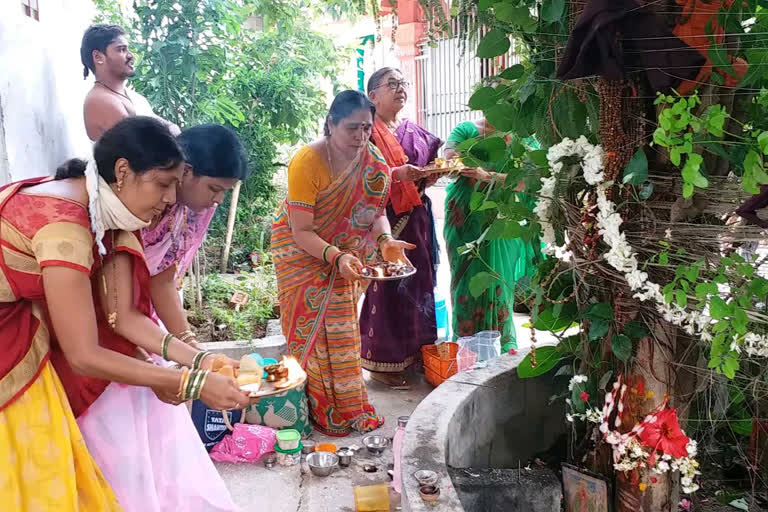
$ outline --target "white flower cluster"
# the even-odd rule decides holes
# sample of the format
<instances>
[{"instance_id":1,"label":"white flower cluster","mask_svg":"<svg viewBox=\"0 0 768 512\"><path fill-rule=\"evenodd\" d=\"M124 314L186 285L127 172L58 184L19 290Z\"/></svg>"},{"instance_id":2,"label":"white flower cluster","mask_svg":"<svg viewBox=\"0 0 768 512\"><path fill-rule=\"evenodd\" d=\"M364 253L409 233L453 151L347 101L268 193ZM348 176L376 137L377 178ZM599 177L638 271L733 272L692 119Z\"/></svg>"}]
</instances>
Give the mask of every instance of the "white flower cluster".
<instances>
[{"instance_id":1,"label":"white flower cluster","mask_svg":"<svg viewBox=\"0 0 768 512\"><path fill-rule=\"evenodd\" d=\"M614 458L615 456L614 470L622 472L628 472L637 469L641 469L647 467L647 461L651 454L646 451L639 441L633 437L626 442L614 445Z\"/></svg>"},{"instance_id":2,"label":"white flower cluster","mask_svg":"<svg viewBox=\"0 0 768 512\"><path fill-rule=\"evenodd\" d=\"M602 411L596 408L588 408L584 413L580 413L576 412L572 413L566 413L566 420L572 423L576 420L579 420L591 423L597 424L601 424L603 421L603 415Z\"/></svg>"},{"instance_id":3,"label":"white flower cluster","mask_svg":"<svg viewBox=\"0 0 768 512\"><path fill-rule=\"evenodd\" d=\"M568 387L569 391L573 391L573 389L577 384L584 383L588 381L588 376L582 374L579 374L575 375L570 379Z\"/></svg>"},{"instance_id":4,"label":"white flower cluster","mask_svg":"<svg viewBox=\"0 0 768 512\"><path fill-rule=\"evenodd\" d=\"M656 460L655 464L651 469L652 473L663 474L672 471L679 471L681 479L680 482L683 493L690 494L696 492L700 487L694 480L696 476L702 474L699 470L699 463L695 459L697 452L697 444L695 440L691 439L686 447L688 455L686 457L674 458L668 454L664 454Z\"/></svg>"},{"instance_id":5,"label":"white flower cluster","mask_svg":"<svg viewBox=\"0 0 768 512\"><path fill-rule=\"evenodd\" d=\"M541 178L541 184L540 197L534 209L542 228L542 240L545 245L543 250L545 254L552 255L562 260L570 260L571 253L565 249L565 246L557 246L554 228L551 222L551 210L558 176L564 165L561 160L566 157L575 156L580 158L582 170L587 183L594 186L602 182L604 178L603 169L603 151L601 146L596 146L589 143L585 136L581 136L576 141L566 138L548 150L547 157L550 169L550 176Z\"/></svg>"},{"instance_id":6,"label":"white flower cluster","mask_svg":"<svg viewBox=\"0 0 768 512\"><path fill-rule=\"evenodd\" d=\"M749 356L768 357L768 337L749 332L743 337L743 349ZM739 351L738 344L734 343L731 347L733 349Z\"/></svg>"}]
</instances>

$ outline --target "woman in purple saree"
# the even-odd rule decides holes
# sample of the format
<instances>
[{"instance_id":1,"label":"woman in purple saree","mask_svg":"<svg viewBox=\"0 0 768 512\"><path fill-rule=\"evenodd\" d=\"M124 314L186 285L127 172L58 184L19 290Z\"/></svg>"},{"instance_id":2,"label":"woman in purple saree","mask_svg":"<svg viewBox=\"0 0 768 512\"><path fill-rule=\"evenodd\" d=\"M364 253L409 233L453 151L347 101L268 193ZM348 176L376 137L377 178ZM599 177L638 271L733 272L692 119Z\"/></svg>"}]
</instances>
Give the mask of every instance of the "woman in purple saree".
<instances>
[{"instance_id":1,"label":"woman in purple saree","mask_svg":"<svg viewBox=\"0 0 768 512\"><path fill-rule=\"evenodd\" d=\"M394 173L387 214L395 238L414 244L417 248L407 254L417 270L416 274L403 280L388 282L374 282L368 285L360 319L363 367L371 372L374 379L392 386L406 385L403 372L419 359L422 345L434 343L437 337L434 296L435 278L439 252L430 199L424 192L431 183L411 167ZM371 138L382 153L390 167L399 167L406 163L421 167L434 160L443 141L408 120L398 121L397 115L405 105L408 86L399 70L383 67L371 76L368 83L368 94L376 107L376 117Z\"/></svg>"}]
</instances>

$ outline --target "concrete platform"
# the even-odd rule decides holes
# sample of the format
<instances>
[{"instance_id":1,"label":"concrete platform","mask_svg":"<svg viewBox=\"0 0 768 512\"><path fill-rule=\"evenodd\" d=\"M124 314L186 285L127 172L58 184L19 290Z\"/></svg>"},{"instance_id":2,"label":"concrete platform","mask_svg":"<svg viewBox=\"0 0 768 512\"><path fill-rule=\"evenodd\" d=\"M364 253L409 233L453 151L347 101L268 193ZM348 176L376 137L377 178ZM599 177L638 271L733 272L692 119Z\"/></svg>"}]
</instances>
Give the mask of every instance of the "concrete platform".
<instances>
[{"instance_id":1,"label":"concrete platform","mask_svg":"<svg viewBox=\"0 0 768 512\"><path fill-rule=\"evenodd\" d=\"M386 472L393 461L391 445L380 457L371 457L363 448L354 459L350 467L336 471L333 475L323 478L308 474L302 476L300 466L285 468L277 466L267 470L262 463L252 464L215 463L218 469L237 504L242 508L242 512L262 512L266 510L273 512L354 512L353 488L358 485L368 485L391 482ZM385 417L386 424L374 433L390 437L394 436L397 416L409 415L433 388L421 378L410 390L396 391L366 378L370 398L378 413ZM333 438L314 432L310 437L313 441L334 443L337 447L357 445L362 448L361 435L351 435L345 438ZM390 491L391 511L399 510L399 495ZM377 473L365 473L361 465L371 463L378 467Z\"/></svg>"}]
</instances>

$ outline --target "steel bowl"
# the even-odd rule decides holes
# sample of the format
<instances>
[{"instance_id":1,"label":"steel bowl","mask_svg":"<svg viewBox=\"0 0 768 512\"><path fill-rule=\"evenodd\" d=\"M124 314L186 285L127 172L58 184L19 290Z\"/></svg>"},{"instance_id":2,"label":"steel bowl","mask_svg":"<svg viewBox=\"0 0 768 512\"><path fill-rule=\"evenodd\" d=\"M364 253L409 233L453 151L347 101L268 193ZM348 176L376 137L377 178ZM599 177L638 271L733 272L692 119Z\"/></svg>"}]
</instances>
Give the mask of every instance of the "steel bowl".
<instances>
[{"instance_id":1,"label":"steel bowl","mask_svg":"<svg viewBox=\"0 0 768 512\"><path fill-rule=\"evenodd\" d=\"M354 453L351 449L344 447L337 450L336 454L339 458L339 465L342 467L346 467L350 466Z\"/></svg>"},{"instance_id":2,"label":"steel bowl","mask_svg":"<svg viewBox=\"0 0 768 512\"><path fill-rule=\"evenodd\" d=\"M386 437L379 435L369 435L362 439L363 444L367 449L370 454L375 455L381 455L388 445L389 441Z\"/></svg>"},{"instance_id":3,"label":"steel bowl","mask_svg":"<svg viewBox=\"0 0 768 512\"><path fill-rule=\"evenodd\" d=\"M438 481L438 476L436 472L429 470L419 470L414 473L414 477L421 486L436 485Z\"/></svg>"},{"instance_id":4,"label":"steel bowl","mask_svg":"<svg viewBox=\"0 0 768 512\"><path fill-rule=\"evenodd\" d=\"M313 452L307 456L306 461L313 475L322 477L329 476L338 465L339 458L336 454L328 452Z\"/></svg>"}]
</instances>

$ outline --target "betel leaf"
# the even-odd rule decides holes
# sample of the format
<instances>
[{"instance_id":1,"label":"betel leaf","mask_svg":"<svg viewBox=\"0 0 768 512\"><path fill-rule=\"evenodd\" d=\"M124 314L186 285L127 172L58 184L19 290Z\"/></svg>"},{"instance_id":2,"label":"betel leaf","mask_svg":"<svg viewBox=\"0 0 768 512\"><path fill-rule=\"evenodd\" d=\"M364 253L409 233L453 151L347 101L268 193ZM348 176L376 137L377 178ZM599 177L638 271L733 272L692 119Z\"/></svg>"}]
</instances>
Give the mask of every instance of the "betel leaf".
<instances>
[{"instance_id":1,"label":"betel leaf","mask_svg":"<svg viewBox=\"0 0 768 512\"><path fill-rule=\"evenodd\" d=\"M491 29L483 38L478 45L476 55L481 58L493 58L502 55L508 51L511 45L510 41L507 35L504 31L497 29ZM494 122L493 125L499 128Z\"/></svg>"},{"instance_id":2,"label":"betel leaf","mask_svg":"<svg viewBox=\"0 0 768 512\"><path fill-rule=\"evenodd\" d=\"M499 103L484 111L487 120L497 129L504 132L512 130L515 125L515 118L517 114L517 109L514 105L507 103Z\"/></svg>"},{"instance_id":3,"label":"betel leaf","mask_svg":"<svg viewBox=\"0 0 768 512\"><path fill-rule=\"evenodd\" d=\"M563 15L565 4L565 0L544 0L541 9L541 16L544 21L552 23L560 20Z\"/></svg>"},{"instance_id":4,"label":"betel leaf","mask_svg":"<svg viewBox=\"0 0 768 512\"><path fill-rule=\"evenodd\" d=\"M548 167L548 162L547 158L548 150L543 149L541 150L536 150L528 152L528 156L532 163L539 167Z\"/></svg>"},{"instance_id":5,"label":"betel leaf","mask_svg":"<svg viewBox=\"0 0 768 512\"><path fill-rule=\"evenodd\" d=\"M572 301L564 304L560 310L555 314L554 308L548 308L540 312L536 320L533 325L536 330L559 332L572 326L577 317L577 307Z\"/></svg>"},{"instance_id":6,"label":"betel leaf","mask_svg":"<svg viewBox=\"0 0 768 512\"><path fill-rule=\"evenodd\" d=\"M499 96L495 89L490 87L482 87L473 93L469 100L468 105L472 110L484 110L489 108L496 104L498 101Z\"/></svg>"},{"instance_id":7,"label":"betel leaf","mask_svg":"<svg viewBox=\"0 0 768 512\"><path fill-rule=\"evenodd\" d=\"M648 177L648 163L647 158L642 148L640 148L634 154L624 171L623 184L639 185L646 181Z\"/></svg>"},{"instance_id":8,"label":"betel leaf","mask_svg":"<svg viewBox=\"0 0 768 512\"><path fill-rule=\"evenodd\" d=\"M611 347L614 354L621 361L626 363L632 355L632 342L626 335L620 334L612 337L611 343Z\"/></svg>"},{"instance_id":9,"label":"betel leaf","mask_svg":"<svg viewBox=\"0 0 768 512\"><path fill-rule=\"evenodd\" d=\"M556 347L547 346L536 349L536 366L532 367L531 362L532 358L530 352L517 367L518 378L530 378L539 376L545 374L553 369L557 365L560 360L560 354Z\"/></svg>"},{"instance_id":10,"label":"betel leaf","mask_svg":"<svg viewBox=\"0 0 768 512\"><path fill-rule=\"evenodd\" d=\"M727 316L729 312L729 308L723 299L717 296L712 296L710 303L710 313L713 319L719 320Z\"/></svg>"},{"instance_id":11,"label":"betel leaf","mask_svg":"<svg viewBox=\"0 0 768 512\"><path fill-rule=\"evenodd\" d=\"M503 159L506 153L507 148L506 143L502 137L489 137L480 140L470 148L470 155L477 159L488 163L497 162Z\"/></svg>"},{"instance_id":12,"label":"betel leaf","mask_svg":"<svg viewBox=\"0 0 768 512\"><path fill-rule=\"evenodd\" d=\"M524 68L522 64L516 64L504 70L500 75L500 77L506 80L515 80L523 76L524 72Z\"/></svg>"},{"instance_id":13,"label":"betel leaf","mask_svg":"<svg viewBox=\"0 0 768 512\"><path fill-rule=\"evenodd\" d=\"M638 194L639 199L642 200L646 200L652 195L654 188L654 187L653 183L645 183L641 188Z\"/></svg>"},{"instance_id":14,"label":"betel leaf","mask_svg":"<svg viewBox=\"0 0 768 512\"><path fill-rule=\"evenodd\" d=\"M477 274L473 275L470 279L468 287L471 295L474 298L480 297L489 287L493 280L493 276L486 272L478 272Z\"/></svg>"},{"instance_id":15,"label":"betel leaf","mask_svg":"<svg viewBox=\"0 0 768 512\"><path fill-rule=\"evenodd\" d=\"M486 10L493 6L498 0L479 0L478 5L478 9L481 10Z\"/></svg>"}]
</instances>

